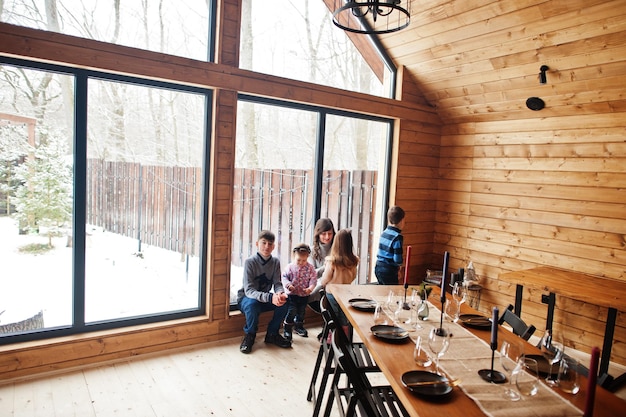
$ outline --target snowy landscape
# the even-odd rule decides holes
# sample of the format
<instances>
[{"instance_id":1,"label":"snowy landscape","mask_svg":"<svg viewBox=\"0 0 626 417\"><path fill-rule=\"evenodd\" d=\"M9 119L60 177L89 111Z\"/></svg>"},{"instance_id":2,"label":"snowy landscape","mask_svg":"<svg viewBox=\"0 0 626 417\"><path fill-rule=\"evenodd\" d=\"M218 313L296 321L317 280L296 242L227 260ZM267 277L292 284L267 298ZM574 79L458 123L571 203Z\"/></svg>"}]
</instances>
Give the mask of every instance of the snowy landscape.
<instances>
[{"instance_id":1,"label":"snowy landscape","mask_svg":"<svg viewBox=\"0 0 626 417\"><path fill-rule=\"evenodd\" d=\"M86 321L89 322L195 308L198 304L198 289L199 275L197 258L184 259L181 254L145 245L139 255L137 240L89 227L86 245ZM18 249L32 243L47 243L47 236L37 235L19 235L16 221L9 217L0 217L0 251L3 255L0 282L0 325L23 320L43 310L45 327L69 325L72 320L72 248L68 246L68 236L53 238L54 249L41 254L23 253Z\"/></svg>"}]
</instances>

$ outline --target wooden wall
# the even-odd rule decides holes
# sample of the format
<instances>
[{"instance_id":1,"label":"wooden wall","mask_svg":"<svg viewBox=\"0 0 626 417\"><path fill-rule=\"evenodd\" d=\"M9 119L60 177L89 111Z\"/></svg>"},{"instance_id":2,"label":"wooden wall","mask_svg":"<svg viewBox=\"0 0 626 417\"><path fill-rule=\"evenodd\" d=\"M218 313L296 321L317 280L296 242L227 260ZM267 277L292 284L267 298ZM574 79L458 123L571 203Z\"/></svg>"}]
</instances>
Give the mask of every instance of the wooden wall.
<instances>
[{"instance_id":1,"label":"wooden wall","mask_svg":"<svg viewBox=\"0 0 626 417\"><path fill-rule=\"evenodd\" d=\"M435 104L443 121L439 167L439 188L434 253L451 252L453 269L464 266L472 259L484 287L480 309L486 312L494 305L505 306L513 301L515 287L498 280L499 273L547 265L625 281L626 277L626 105L624 99L624 82L626 75L626 3L613 1L565 2L555 0L519 2L465 2L462 7L433 19L422 32L436 37L438 45L426 45L432 39L421 38L414 42L412 58L420 70L419 80L429 101ZM569 346L588 352L592 346L601 346L607 309L557 296L556 325L563 330ZM523 318L541 330L545 327L546 305L540 303L541 293L525 291ZM612 359L626 364L626 311L618 315ZM525 105L526 97L539 96L546 102L546 109L531 112ZM541 64L549 65L547 84L539 84L537 74ZM466 24L464 37L450 23L463 20ZM494 12L495 3L504 10Z\"/></svg>"}]
</instances>

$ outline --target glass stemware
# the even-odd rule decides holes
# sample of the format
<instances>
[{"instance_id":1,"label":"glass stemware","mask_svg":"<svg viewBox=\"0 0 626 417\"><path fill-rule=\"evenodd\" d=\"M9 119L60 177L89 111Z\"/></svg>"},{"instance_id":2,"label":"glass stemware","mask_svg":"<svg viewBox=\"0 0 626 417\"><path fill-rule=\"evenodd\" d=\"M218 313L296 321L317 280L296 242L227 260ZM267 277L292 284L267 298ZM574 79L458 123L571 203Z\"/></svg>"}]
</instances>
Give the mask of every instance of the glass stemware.
<instances>
[{"instance_id":1,"label":"glass stemware","mask_svg":"<svg viewBox=\"0 0 626 417\"><path fill-rule=\"evenodd\" d=\"M429 333L428 345L435 358L435 372L440 375L439 368L439 360L442 355L447 351L449 347L451 333L448 330L442 327L433 327Z\"/></svg>"},{"instance_id":2,"label":"glass stemware","mask_svg":"<svg viewBox=\"0 0 626 417\"><path fill-rule=\"evenodd\" d=\"M430 357L423 347L422 337L418 335L416 339L414 350L414 360L418 366L423 367L427 367L431 365L432 361Z\"/></svg>"},{"instance_id":3,"label":"glass stemware","mask_svg":"<svg viewBox=\"0 0 626 417\"><path fill-rule=\"evenodd\" d=\"M521 398L518 392L513 389L513 376L515 373L520 371L520 360L524 357L523 352L523 345L520 343L511 343L503 340L500 351L500 362L502 367L507 373L509 380L509 384L505 388L504 393L504 397L512 401L517 401Z\"/></svg>"},{"instance_id":4,"label":"glass stemware","mask_svg":"<svg viewBox=\"0 0 626 417\"><path fill-rule=\"evenodd\" d=\"M460 304L461 303L456 300L452 300L448 299L447 301L446 299L445 310L445 314L448 318L448 319L454 323L458 322L460 315Z\"/></svg>"},{"instance_id":5,"label":"glass stemware","mask_svg":"<svg viewBox=\"0 0 626 417\"><path fill-rule=\"evenodd\" d=\"M375 308L374 317L374 324L377 325L388 325L389 323L388 317L384 310L384 307L382 303L377 303Z\"/></svg>"},{"instance_id":6,"label":"glass stemware","mask_svg":"<svg viewBox=\"0 0 626 417\"><path fill-rule=\"evenodd\" d=\"M547 329L544 334L540 342L540 347L543 357L547 360L550 365L548 376L546 377L545 381L548 385L553 386L557 385L557 380L553 377L552 370L553 365L560 361L564 354L564 345L560 333L555 332L551 329Z\"/></svg>"},{"instance_id":7,"label":"glass stemware","mask_svg":"<svg viewBox=\"0 0 626 417\"><path fill-rule=\"evenodd\" d=\"M397 296L393 290L390 290L388 294L386 303L385 303L389 317L394 317L396 312L398 308L398 304L400 301L399 297Z\"/></svg>"},{"instance_id":8,"label":"glass stemware","mask_svg":"<svg viewBox=\"0 0 626 417\"><path fill-rule=\"evenodd\" d=\"M465 285L461 282L456 282L454 283L452 291L452 295L453 299L459 303L459 305L465 302L467 298L467 289Z\"/></svg>"},{"instance_id":9,"label":"glass stemware","mask_svg":"<svg viewBox=\"0 0 626 417\"><path fill-rule=\"evenodd\" d=\"M515 382L517 388L520 393L526 396L533 396L537 394L539 385L538 374L538 365L536 360L534 359L523 356L519 362L519 366L514 373Z\"/></svg>"}]
</instances>

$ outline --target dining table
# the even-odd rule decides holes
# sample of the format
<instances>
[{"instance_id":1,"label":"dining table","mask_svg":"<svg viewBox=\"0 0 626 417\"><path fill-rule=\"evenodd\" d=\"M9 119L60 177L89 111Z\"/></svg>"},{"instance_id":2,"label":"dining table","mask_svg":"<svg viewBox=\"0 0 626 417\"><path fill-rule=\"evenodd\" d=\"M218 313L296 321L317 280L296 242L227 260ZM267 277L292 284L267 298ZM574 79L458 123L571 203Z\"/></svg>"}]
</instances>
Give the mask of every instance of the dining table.
<instances>
[{"instance_id":1,"label":"dining table","mask_svg":"<svg viewBox=\"0 0 626 417\"><path fill-rule=\"evenodd\" d=\"M416 335L426 334L431 327L439 327L442 322L439 287L433 286L429 298L429 316L427 321L417 320L409 324L393 323L407 330L410 336L404 343L394 343L374 335L372 328L374 324L374 313L368 309L356 308L355 300L372 300L372 303L382 304L391 290L397 294L412 293L412 286L407 290L401 285L329 284L325 290L334 296L353 329L354 336L363 342L410 416L432 417L517 416L538 415L583 416L587 394L587 377L580 375L580 391L576 394L566 393L558 388L547 386L540 377L539 392L536 396L524 396L518 401L514 402L504 398L502 393L506 385L487 382L477 376L479 368L489 368L490 357L494 370L503 371L499 364L497 351L493 352L490 345L493 336L491 329L466 326L460 322L454 323L446 318L444 326L452 333L449 351L440 357L439 371L456 384L447 395L429 396L417 395L404 385L402 375L412 371L435 371L433 364L425 368L417 365L413 357ZM626 415L626 401L600 386L596 386L593 415L597 417ZM499 348L502 342L522 343L526 355L541 355L540 350L502 326L497 326L497 343ZM461 311L463 315L485 315L462 302ZM393 321L394 317L389 313L388 320Z\"/></svg>"},{"instance_id":2,"label":"dining table","mask_svg":"<svg viewBox=\"0 0 626 417\"><path fill-rule=\"evenodd\" d=\"M626 373L615 378L609 374L609 368L618 312L626 313L626 281L622 281L544 265L530 269L506 272L499 275L499 280L516 285L514 313L521 317L523 294L524 287L548 292L547 296L542 294L542 302L548 305L546 319L546 329L552 329L557 294L561 296L593 305L605 307L607 311L599 369L599 383L604 387L613 391L626 384Z\"/></svg>"}]
</instances>

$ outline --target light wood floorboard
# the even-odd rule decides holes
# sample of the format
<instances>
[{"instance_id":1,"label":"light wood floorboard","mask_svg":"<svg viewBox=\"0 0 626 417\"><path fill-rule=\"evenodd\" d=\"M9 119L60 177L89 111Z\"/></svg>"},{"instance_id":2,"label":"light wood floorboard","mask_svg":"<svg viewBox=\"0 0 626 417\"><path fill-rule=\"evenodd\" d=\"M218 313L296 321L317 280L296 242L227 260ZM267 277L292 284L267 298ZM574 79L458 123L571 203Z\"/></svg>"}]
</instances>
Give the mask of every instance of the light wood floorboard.
<instances>
[{"instance_id":1,"label":"light wood floorboard","mask_svg":"<svg viewBox=\"0 0 626 417\"><path fill-rule=\"evenodd\" d=\"M316 337L321 327L311 327L308 339L294 335L293 349L283 349L263 343L264 334L259 334L251 354L245 355L239 352L240 338L235 338L99 366L0 384L0 417L108 417L112 416L147 417L228 416L310 416L314 405L306 400L308 386L319 347Z\"/></svg>"},{"instance_id":2,"label":"light wood floorboard","mask_svg":"<svg viewBox=\"0 0 626 417\"><path fill-rule=\"evenodd\" d=\"M239 352L240 338L235 338L93 367L0 384L0 417L121 417L264 416L275 417L311 416L314 405L306 400L308 386L319 346L316 336L322 328L312 326L309 330L310 337L304 339L294 334L294 348L284 349L263 343L264 334L259 334L251 354L244 355ZM375 380L378 384L385 383L381 374ZM626 399L626 387L617 394ZM614 369L616 376L624 370ZM333 417L339 414L333 409Z\"/></svg>"}]
</instances>

